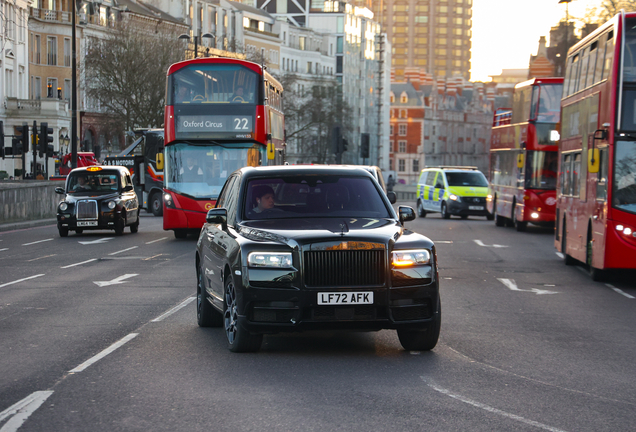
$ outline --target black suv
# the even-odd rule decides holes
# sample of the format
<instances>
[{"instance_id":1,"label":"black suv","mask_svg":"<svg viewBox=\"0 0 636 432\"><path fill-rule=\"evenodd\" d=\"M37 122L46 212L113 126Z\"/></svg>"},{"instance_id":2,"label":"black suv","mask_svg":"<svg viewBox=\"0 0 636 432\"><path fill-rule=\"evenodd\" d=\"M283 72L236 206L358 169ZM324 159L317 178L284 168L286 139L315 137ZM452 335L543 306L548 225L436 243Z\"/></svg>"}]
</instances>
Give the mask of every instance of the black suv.
<instances>
[{"instance_id":1,"label":"black suv","mask_svg":"<svg viewBox=\"0 0 636 432\"><path fill-rule=\"evenodd\" d=\"M118 166L92 166L72 170L67 177L65 188L55 188L56 193L65 195L64 199L59 203L57 211L57 223L60 236L64 237L68 236L69 230L73 230L80 235L85 229L95 230L106 229L113 229L117 235L123 234L124 228L128 225L132 233L137 233L139 225L139 207L137 197L133 187L130 173L127 168Z\"/></svg>"},{"instance_id":2,"label":"black suv","mask_svg":"<svg viewBox=\"0 0 636 432\"><path fill-rule=\"evenodd\" d=\"M366 169L340 166L281 166L275 167L242 168L228 177L215 207L209 211L198 241L195 262L197 277L197 319L200 327L224 327L230 351L238 352L259 350L264 334L312 329L354 329L367 330L396 329L402 346L408 350L429 350L435 347L440 332L441 310L435 247L431 240L404 227L404 223L416 218L412 207L400 206L397 214L380 186Z\"/></svg>"}]
</instances>

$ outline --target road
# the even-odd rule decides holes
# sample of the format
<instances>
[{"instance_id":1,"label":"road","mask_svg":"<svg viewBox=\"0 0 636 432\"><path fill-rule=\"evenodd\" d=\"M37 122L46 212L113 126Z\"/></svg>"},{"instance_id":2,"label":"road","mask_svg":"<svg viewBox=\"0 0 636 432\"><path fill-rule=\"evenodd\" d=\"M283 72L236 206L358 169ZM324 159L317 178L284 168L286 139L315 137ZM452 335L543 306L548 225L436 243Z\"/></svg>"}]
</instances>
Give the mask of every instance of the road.
<instances>
[{"instance_id":1,"label":"road","mask_svg":"<svg viewBox=\"0 0 636 432\"><path fill-rule=\"evenodd\" d=\"M105 230L60 238L54 225L0 234L0 431L354 431L381 430L416 431L632 431L636 422L636 285L628 279L608 284L592 282L581 267L566 267L554 251L552 231L530 226L524 234L479 218L442 220L437 214L407 223L409 228L429 236L438 246L443 314L440 342L432 352L404 352L394 331L354 333L322 332L265 336L261 352L254 354L234 354L227 351L221 329L201 329L196 325L195 306L194 236L180 241L161 229L161 218L142 217L139 233L117 237Z\"/></svg>"}]
</instances>

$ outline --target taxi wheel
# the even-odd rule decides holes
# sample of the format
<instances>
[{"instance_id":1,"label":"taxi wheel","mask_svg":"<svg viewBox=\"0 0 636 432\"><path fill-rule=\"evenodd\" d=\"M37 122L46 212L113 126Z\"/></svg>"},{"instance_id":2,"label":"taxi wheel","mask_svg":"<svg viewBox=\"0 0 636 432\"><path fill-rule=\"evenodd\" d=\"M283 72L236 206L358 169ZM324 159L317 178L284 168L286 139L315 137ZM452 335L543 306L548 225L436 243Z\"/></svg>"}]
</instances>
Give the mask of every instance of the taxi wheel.
<instances>
[{"instance_id":1,"label":"taxi wheel","mask_svg":"<svg viewBox=\"0 0 636 432\"><path fill-rule=\"evenodd\" d=\"M421 217L426 217L427 212L426 211L423 207L421 200L418 200L417 202L417 206L418 216Z\"/></svg>"},{"instance_id":2,"label":"taxi wheel","mask_svg":"<svg viewBox=\"0 0 636 432\"><path fill-rule=\"evenodd\" d=\"M68 228L64 227L60 227L58 231L59 231L60 238L61 237L67 237L69 232Z\"/></svg>"},{"instance_id":3,"label":"taxi wheel","mask_svg":"<svg viewBox=\"0 0 636 432\"><path fill-rule=\"evenodd\" d=\"M119 236L123 235L124 229L124 220L122 219L120 219L115 222L115 229L114 227L115 233L118 237Z\"/></svg>"},{"instance_id":4,"label":"taxi wheel","mask_svg":"<svg viewBox=\"0 0 636 432\"><path fill-rule=\"evenodd\" d=\"M441 217L444 219L450 219L450 213L448 213L447 206L445 202L443 202L441 208Z\"/></svg>"},{"instance_id":5,"label":"taxi wheel","mask_svg":"<svg viewBox=\"0 0 636 432\"><path fill-rule=\"evenodd\" d=\"M438 313L435 314L433 322L424 330L416 330L398 329L397 332L400 343L405 350L410 351L428 351L433 349L437 344L439 337L441 325L441 303L438 303Z\"/></svg>"},{"instance_id":6,"label":"taxi wheel","mask_svg":"<svg viewBox=\"0 0 636 432\"><path fill-rule=\"evenodd\" d=\"M137 221L137 222L131 225L130 224L130 229L131 233L137 233L139 228L139 221Z\"/></svg>"},{"instance_id":7,"label":"taxi wheel","mask_svg":"<svg viewBox=\"0 0 636 432\"><path fill-rule=\"evenodd\" d=\"M204 291L203 280L203 273L200 264L197 267L197 322L200 327L221 327L223 324L223 315L220 313L210 304Z\"/></svg>"},{"instance_id":8,"label":"taxi wheel","mask_svg":"<svg viewBox=\"0 0 636 432\"><path fill-rule=\"evenodd\" d=\"M227 277L225 282L224 309L223 321L229 350L233 352L255 352L259 350L262 344L263 334L252 334L242 327L238 321L238 301L236 293L236 289L231 277Z\"/></svg>"}]
</instances>

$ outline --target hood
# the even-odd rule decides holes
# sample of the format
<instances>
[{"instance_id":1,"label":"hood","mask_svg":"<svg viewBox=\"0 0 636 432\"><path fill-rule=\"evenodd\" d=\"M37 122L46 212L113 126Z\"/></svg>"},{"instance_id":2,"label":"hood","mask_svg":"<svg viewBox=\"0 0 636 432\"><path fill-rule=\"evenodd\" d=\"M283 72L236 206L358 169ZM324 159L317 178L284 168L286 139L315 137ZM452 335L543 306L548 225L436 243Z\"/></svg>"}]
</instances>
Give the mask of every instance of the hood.
<instances>
[{"instance_id":1,"label":"hood","mask_svg":"<svg viewBox=\"0 0 636 432\"><path fill-rule=\"evenodd\" d=\"M250 221L243 221L238 226L238 234L252 241L273 242L287 245L292 248L297 248L312 244L317 245L327 243L360 242L381 243L386 247L398 240L405 230L398 221L387 219L352 218L303 218L299 219L285 219Z\"/></svg>"},{"instance_id":2,"label":"hood","mask_svg":"<svg viewBox=\"0 0 636 432\"><path fill-rule=\"evenodd\" d=\"M93 194L89 193L73 194L66 194L64 200L65 202L70 203L74 203L81 200L97 200L101 201L110 199L114 199L119 197L119 193L117 191L112 193L104 194Z\"/></svg>"},{"instance_id":3,"label":"hood","mask_svg":"<svg viewBox=\"0 0 636 432\"><path fill-rule=\"evenodd\" d=\"M489 187L465 186L451 186L448 190L449 192L459 196L474 197L486 197L489 192Z\"/></svg>"}]
</instances>

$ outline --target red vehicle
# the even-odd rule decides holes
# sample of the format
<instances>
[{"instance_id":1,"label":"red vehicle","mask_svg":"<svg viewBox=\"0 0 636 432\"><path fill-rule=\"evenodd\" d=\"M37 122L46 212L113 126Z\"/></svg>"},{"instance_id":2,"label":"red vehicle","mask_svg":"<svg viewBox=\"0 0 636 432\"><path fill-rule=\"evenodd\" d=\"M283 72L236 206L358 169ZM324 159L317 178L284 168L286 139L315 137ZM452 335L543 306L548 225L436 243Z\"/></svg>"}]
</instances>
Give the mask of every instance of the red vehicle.
<instances>
[{"instance_id":1,"label":"red vehicle","mask_svg":"<svg viewBox=\"0 0 636 432\"><path fill-rule=\"evenodd\" d=\"M245 166L256 166L280 163L284 140L284 118L282 112L283 87L261 65L248 61L225 58L199 58L172 64L167 73L165 121L164 197L163 230L173 230L176 238L186 237L189 230L200 230L204 223L207 211L212 208L228 176L234 171Z\"/></svg>"},{"instance_id":2,"label":"red vehicle","mask_svg":"<svg viewBox=\"0 0 636 432\"><path fill-rule=\"evenodd\" d=\"M573 264L579 261L586 264L593 280L601 280L610 269L636 269L636 56L636 13L621 12L569 50L567 58L563 97L561 104L562 115L561 142L559 153L559 176L555 238L556 249L563 255L566 264Z\"/></svg>"},{"instance_id":3,"label":"red vehicle","mask_svg":"<svg viewBox=\"0 0 636 432\"><path fill-rule=\"evenodd\" d=\"M525 231L528 222L539 225L553 225L555 220L558 150L560 106L563 84L563 78L535 78L515 86L513 97L513 109L500 109L495 112L491 137L490 160L490 171L491 193L487 205L489 211L494 217L497 226L515 226L518 231Z\"/></svg>"},{"instance_id":4,"label":"red vehicle","mask_svg":"<svg viewBox=\"0 0 636 432\"><path fill-rule=\"evenodd\" d=\"M89 166L100 165L95 156L94 152L77 152L77 167L85 167ZM68 175L72 169L71 164L72 155L73 154L69 153L63 156L59 170L59 175Z\"/></svg>"}]
</instances>

